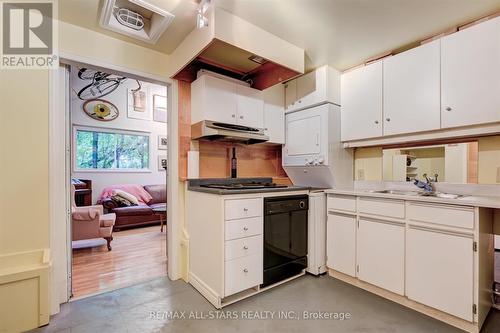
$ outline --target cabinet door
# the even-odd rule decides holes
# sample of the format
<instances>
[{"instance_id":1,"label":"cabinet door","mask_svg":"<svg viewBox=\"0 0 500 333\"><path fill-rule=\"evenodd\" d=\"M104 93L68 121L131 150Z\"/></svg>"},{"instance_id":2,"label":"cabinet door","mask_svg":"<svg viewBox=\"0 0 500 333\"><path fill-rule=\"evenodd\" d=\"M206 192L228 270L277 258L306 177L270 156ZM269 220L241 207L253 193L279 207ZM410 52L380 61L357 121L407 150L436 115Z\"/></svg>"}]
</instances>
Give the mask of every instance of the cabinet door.
<instances>
[{"instance_id":1,"label":"cabinet door","mask_svg":"<svg viewBox=\"0 0 500 333\"><path fill-rule=\"evenodd\" d=\"M382 136L382 62L380 61L343 74L341 78L341 137L343 141L368 138Z\"/></svg>"},{"instance_id":2,"label":"cabinet door","mask_svg":"<svg viewBox=\"0 0 500 333\"><path fill-rule=\"evenodd\" d=\"M318 98L317 85L317 71L313 71L297 78L297 99L298 107L301 108L313 105L319 102Z\"/></svg>"},{"instance_id":3,"label":"cabinet door","mask_svg":"<svg viewBox=\"0 0 500 333\"><path fill-rule=\"evenodd\" d=\"M203 120L209 120L222 122L236 124L237 109L236 88L236 84L231 82L208 75L204 75L202 80L205 80L204 99L202 104L198 106L204 110Z\"/></svg>"},{"instance_id":4,"label":"cabinet door","mask_svg":"<svg viewBox=\"0 0 500 333\"><path fill-rule=\"evenodd\" d=\"M352 215L346 215L333 213L329 213L327 223L327 267L354 277L356 274L356 217Z\"/></svg>"},{"instance_id":5,"label":"cabinet door","mask_svg":"<svg viewBox=\"0 0 500 333\"><path fill-rule=\"evenodd\" d=\"M441 38L441 102L442 128L500 121L500 17L497 18L481 23L445 37Z\"/></svg>"},{"instance_id":6,"label":"cabinet door","mask_svg":"<svg viewBox=\"0 0 500 333\"><path fill-rule=\"evenodd\" d=\"M265 133L269 138L269 143L285 144L285 129L284 106L284 85L278 84L263 91L264 107L264 129Z\"/></svg>"},{"instance_id":7,"label":"cabinet door","mask_svg":"<svg viewBox=\"0 0 500 333\"><path fill-rule=\"evenodd\" d=\"M406 280L406 293L408 298L469 321L473 320L472 308L473 300L473 240L466 236L451 234L434 230L410 226L407 235Z\"/></svg>"},{"instance_id":8,"label":"cabinet door","mask_svg":"<svg viewBox=\"0 0 500 333\"><path fill-rule=\"evenodd\" d=\"M357 249L358 277L359 279L388 290L404 296L404 276L405 254L405 226L383 221L367 219L360 219L357 237Z\"/></svg>"},{"instance_id":9,"label":"cabinet door","mask_svg":"<svg viewBox=\"0 0 500 333\"><path fill-rule=\"evenodd\" d=\"M321 115L311 115L296 119L287 119L286 128L286 134L287 156L293 156L319 154L321 150L320 144L321 136Z\"/></svg>"},{"instance_id":10,"label":"cabinet door","mask_svg":"<svg viewBox=\"0 0 500 333\"><path fill-rule=\"evenodd\" d=\"M236 85L237 95L237 124L257 128L263 128L264 126L263 111L264 113L264 105L262 95L262 91L245 86L241 85Z\"/></svg>"},{"instance_id":11,"label":"cabinet door","mask_svg":"<svg viewBox=\"0 0 500 333\"><path fill-rule=\"evenodd\" d=\"M440 41L437 40L385 59L383 63L383 112L384 118L383 135L390 135L440 129Z\"/></svg>"},{"instance_id":12,"label":"cabinet door","mask_svg":"<svg viewBox=\"0 0 500 333\"><path fill-rule=\"evenodd\" d=\"M295 107L295 103L297 102L297 78L286 83L285 84L285 110L290 111Z\"/></svg>"}]
</instances>

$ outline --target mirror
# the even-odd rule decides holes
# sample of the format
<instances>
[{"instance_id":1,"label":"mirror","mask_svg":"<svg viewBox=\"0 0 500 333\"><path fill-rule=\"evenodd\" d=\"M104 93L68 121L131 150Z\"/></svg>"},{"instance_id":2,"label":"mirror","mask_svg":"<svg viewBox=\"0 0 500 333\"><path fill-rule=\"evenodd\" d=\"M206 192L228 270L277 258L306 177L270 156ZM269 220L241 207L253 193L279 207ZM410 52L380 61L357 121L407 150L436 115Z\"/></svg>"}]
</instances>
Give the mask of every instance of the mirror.
<instances>
[{"instance_id":1,"label":"mirror","mask_svg":"<svg viewBox=\"0 0 500 333\"><path fill-rule=\"evenodd\" d=\"M478 141L471 142L442 144L427 146L382 149L382 172L384 181L412 181L416 178L425 181L426 177L434 182L461 183L478 183Z\"/></svg>"}]
</instances>

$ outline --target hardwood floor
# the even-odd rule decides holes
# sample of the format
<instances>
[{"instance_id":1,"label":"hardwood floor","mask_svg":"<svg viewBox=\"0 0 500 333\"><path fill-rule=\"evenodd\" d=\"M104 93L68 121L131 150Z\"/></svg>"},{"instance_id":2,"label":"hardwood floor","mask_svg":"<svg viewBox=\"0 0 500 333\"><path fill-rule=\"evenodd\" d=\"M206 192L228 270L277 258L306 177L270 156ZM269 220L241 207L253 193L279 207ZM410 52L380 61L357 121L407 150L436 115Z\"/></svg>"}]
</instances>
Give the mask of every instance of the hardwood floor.
<instances>
[{"instance_id":1,"label":"hardwood floor","mask_svg":"<svg viewBox=\"0 0 500 333\"><path fill-rule=\"evenodd\" d=\"M120 288L162 276L166 276L167 270L166 243L166 232L160 232L160 226L149 227L113 232L112 251L108 251L103 240L90 241L99 242L100 246L87 248L73 248L72 287L74 299L87 295ZM85 243L79 242L78 247L89 245L89 240Z\"/></svg>"}]
</instances>

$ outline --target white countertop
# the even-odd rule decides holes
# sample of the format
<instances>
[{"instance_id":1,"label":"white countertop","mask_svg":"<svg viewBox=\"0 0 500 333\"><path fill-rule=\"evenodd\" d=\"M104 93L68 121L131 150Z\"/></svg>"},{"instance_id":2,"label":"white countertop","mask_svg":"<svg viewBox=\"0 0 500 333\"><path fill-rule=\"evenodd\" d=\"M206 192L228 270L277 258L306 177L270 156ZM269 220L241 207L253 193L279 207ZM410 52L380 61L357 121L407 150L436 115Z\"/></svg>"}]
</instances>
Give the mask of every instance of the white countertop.
<instances>
[{"instance_id":1,"label":"white countertop","mask_svg":"<svg viewBox=\"0 0 500 333\"><path fill-rule=\"evenodd\" d=\"M415 195L392 194L386 193L372 193L373 189L331 189L324 192L329 193L347 195L370 197L405 200L410 201L431 202L436 203L458 205L467 206L482 207L500 209L500 196L483 196L465 195L462 197L454 199Z\"/></svg>"}]
</instances>

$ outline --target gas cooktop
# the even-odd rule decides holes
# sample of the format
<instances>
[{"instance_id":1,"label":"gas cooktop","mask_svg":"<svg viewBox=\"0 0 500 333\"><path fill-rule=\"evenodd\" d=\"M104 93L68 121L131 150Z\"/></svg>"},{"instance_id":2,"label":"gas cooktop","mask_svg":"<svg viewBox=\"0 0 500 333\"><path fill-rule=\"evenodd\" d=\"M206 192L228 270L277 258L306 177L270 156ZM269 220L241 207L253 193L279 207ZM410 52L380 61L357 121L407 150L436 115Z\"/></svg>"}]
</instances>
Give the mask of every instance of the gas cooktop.
<instances>
[{"instance_id":1,"label":"gas cooktop","mask_svg":"<svg viewBox=\"0 0 500 333\"><path fill-rule=\"evenodd\" d=\"M212 184L201 184L200 187L219 189L230 190L255 189L279 188L285 188L289 186L285 185L273 183L263 182L251 182L250 183L246 183Z\"/></svg>"}]
</instances>

